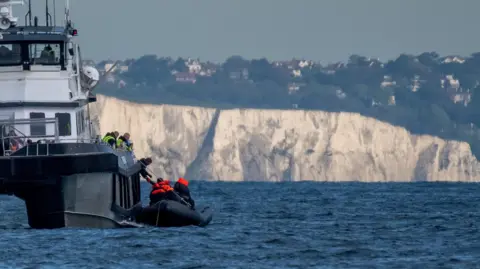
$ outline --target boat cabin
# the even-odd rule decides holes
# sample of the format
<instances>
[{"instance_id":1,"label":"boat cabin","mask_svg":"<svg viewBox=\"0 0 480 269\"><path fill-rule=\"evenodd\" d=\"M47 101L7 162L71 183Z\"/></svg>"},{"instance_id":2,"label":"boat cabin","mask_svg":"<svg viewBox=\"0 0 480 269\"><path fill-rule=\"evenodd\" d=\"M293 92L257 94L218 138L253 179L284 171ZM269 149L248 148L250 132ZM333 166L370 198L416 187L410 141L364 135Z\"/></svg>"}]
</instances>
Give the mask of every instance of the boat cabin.
<instances>
[{"instance_id":1,"label":"boat cabin","mask_svg":"<svg viewBox=\"0 0 480 269\"><path fill-rule=\"evenodd\" d=\"M72 37L77 35L77 31L71 28L47 26L19 26L0 31L0 135L4 137L9 134L14 134L29 139L33 142L44 139L60 141L73 142L90 138L90 130L87 107L88 103L96 100L82 87L80 74L81 64L81 58L79 46L71 41Z\"/></svg>"}]
</instances>

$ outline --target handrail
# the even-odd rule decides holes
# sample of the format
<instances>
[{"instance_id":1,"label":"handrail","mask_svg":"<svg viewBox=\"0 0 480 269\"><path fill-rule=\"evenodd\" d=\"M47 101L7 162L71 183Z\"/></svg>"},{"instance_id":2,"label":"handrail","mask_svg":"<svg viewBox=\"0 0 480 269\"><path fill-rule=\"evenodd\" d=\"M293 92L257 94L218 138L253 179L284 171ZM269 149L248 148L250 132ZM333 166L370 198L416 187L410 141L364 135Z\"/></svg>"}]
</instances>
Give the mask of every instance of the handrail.
<instances>
[{"instance_id":1,"label":"handrail","mask_svg":"<svg viewBox=\"0 0 480 269\"><path fill-rule=\"evenodd\" d=\"M41 118L39 119L14 119L0 120L0 128L1 144L3 156L9 155L13 152L24 146L30 138L54 138L54 141L59 142L59 135L58 118ZM41 124L45 125L54 123L54 135L26 135L22 132L16 128L16 125L31 125ZM17 148L14 150L10 149L10 144L13 139ZM38 154L38 148L37 150L37 156ZM13 134L10 133L13 131ZM17 134L20 133L20 135Z\"/></svg>"},{"instance_id":2,"label":"handrail","mask_svg":"<svg viewBox=\"0 0 480 269\"><path fill-rule=\"evenodd\" d=\"M99 136L95 138L87 138L83 137L71 138L60 138L59 133L59 129L58 118L43 118L41 119L21 119L15 120L11 119L7 120L0 120L0 130L1 144L3 152L3 156L7 156L29 144L28 139L37 139L36 143L35 152L37 156L40 154L39 147L40 144L47 144L46 155L50 155L50 151L49 148L52 143L63 143L67 142L80 143L92 143L109 145L101 140ZM26 135L15 127L15 125L49 124L53 123L55 127L53 136L49 134L41 135ZM123 148L118 148L114 147L113 149L119 152L131 152L135 162L136 158L133 152ZM27 147L25 155L30 156L30 147ZM12 149L10 143L14 141L17 148ZM7 141L9 142L7 146L4 145ZM54 139L47 139L52 138Z\"/></svg>"},{"instance_id":3,"label":"handrail","mask_svg":"<svg viewBox=\"0 0 480 269\"><path fill-rule=\"evenodd\" d=\"M39 149L42 144L46 145L46 152L45 156L52 156L49 149L50 145L69 141L77 143L92 143L106 145L111 146L107 143L97 139L73 138L62 138L57 141L49 140L44 140L43 139L44 143L34 143L35 145L35 155L31 155L30 148L27 144L23 146L27 146L26 151L26 156L40 156L40 151ZM136 162L136 158L133 152L122 148L113 148L114 151L121 152L130 152L134 158L134 162ZM10 150L4 150L4 152L8 152L11 153L15 151ZM39 140L39 142L41 141L43 140ZM59 154L55 154L53 155L57 155ZM29 138L28 135L27 138Z\"/></svg>"}]
</instances>

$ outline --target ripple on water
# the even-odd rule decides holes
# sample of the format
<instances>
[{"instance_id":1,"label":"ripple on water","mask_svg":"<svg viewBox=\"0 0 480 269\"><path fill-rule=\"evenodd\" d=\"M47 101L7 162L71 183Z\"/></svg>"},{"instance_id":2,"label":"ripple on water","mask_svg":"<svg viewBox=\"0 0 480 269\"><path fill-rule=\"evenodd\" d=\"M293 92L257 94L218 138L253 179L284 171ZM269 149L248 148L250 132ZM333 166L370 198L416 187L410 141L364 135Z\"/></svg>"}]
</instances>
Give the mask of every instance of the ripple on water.
<instances>
[{"instance_id":1,"label":"ripple on water","mask_svg":"<svg viewBox=\"0 0 480 269\"><path fill-rule=\"evenodd\" d=\"M320 183L248 183L192 182L192 192L198 204L215 205L212 224L204 228L192 227L161 229L149 227L136 229L75 229L35 230L28 228L24 203L12 197L0 196L0 208L5 212L0 222L1 239L0 244L0 268L257 268L453 268L476 268L480 259L479 211L480 193L480 184L446 184L442 183L396 184ZM145 200L148 193L148 184L143 184Z\"/></svg>"}]
</instances>

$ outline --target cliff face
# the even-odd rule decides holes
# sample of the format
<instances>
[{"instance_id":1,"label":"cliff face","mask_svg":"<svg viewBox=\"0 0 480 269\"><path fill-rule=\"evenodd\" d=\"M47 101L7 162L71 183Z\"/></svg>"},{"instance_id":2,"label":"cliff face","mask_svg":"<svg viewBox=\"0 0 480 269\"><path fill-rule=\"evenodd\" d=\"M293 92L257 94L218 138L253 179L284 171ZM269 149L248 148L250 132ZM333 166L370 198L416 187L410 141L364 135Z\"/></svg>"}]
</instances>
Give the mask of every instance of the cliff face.
<instances>
[{"instance_id":1,"label":"cliff face","mask_svg":"<svg viewBox=\"0 0 480 269\"><path fill-rule=\"evenodd\" d=\"M431 136L416 136L401 128L353 113L334 113L318 111L293 111L241 109L229 110L218 110L206 108L163 105L141 105L99 95L97 103L92 105L91 110L96 127L101 134L114 130L131 133L137 157L153 156L154 161L153 170L158 176L171 177L185 176L192 179L242 181L240 180L294 181L305 180L328 181L419 181L429 180L462 181L480 181L480 164L472 154L467 142L447 141Z\"/></svg>"}]
</instances>

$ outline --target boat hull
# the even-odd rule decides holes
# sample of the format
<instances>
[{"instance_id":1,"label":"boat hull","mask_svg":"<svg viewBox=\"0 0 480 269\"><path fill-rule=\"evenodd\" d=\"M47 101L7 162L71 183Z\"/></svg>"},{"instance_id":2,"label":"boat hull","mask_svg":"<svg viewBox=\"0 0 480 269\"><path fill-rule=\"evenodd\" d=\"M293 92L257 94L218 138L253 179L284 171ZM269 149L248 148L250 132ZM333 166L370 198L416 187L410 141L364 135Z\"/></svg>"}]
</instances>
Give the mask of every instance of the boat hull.
<instances>
[{"instance_id":1,"label":"boat hull","mask_svg":"<svg viewBox=\"0 0 480 269\"><path fill-rule=\"evenodd\" d=\"M209 224L213 217L213 210L209 207L202 208L201 210L192 210L187 206L175 201L169 200L165 200L144 208L135 217L136 222L142 223L153 226L162 227L174 227L189 226L191 225L203 227Z\"/></svg>"},{"instance_id":2,"label":"boat hull","mask_svg":"<svg viewBox=\"0 0 480 269\"><path fill-rule=\"evenodd\" d=\"M23 149L8 157L0 158L0 176L2 185L0 189L3 193L16 196L25 201L29 225L33 228L59 228L68 227L101 228L135 227L133 223L129 222L141 208L140 197L140 179L139 172L141 168L128 153L115 151L106 145L97 144L74 143L67 145L63 144L54 146L49 149L49 154L41 155L46 149L40 149L38 155L31 156Z\"/></svg>"}]
</instances>

